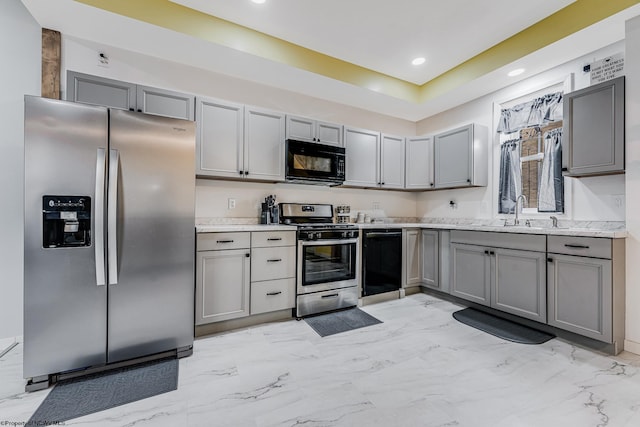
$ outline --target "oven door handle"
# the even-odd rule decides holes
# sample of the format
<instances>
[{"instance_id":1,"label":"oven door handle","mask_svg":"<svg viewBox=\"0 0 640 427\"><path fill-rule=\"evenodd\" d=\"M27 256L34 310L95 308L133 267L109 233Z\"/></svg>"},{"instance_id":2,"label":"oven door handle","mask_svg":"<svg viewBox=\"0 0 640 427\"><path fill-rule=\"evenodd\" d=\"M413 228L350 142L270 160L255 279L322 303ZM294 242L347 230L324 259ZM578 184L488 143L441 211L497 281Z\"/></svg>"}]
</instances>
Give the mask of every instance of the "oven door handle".
<instances>
[{"instance_id":1,"label":"oven door handle","mask_svg":"<svg viewBox=\"0 0 640 427\"><path fill-rule=\"evenodd\" d=\"M358 242L358 238L350 238L348 239L337 239L325 240L303 241L299 241L300 246L318 246L337 245L350 244L354 244Z\"/></svg>"}]
</instances>

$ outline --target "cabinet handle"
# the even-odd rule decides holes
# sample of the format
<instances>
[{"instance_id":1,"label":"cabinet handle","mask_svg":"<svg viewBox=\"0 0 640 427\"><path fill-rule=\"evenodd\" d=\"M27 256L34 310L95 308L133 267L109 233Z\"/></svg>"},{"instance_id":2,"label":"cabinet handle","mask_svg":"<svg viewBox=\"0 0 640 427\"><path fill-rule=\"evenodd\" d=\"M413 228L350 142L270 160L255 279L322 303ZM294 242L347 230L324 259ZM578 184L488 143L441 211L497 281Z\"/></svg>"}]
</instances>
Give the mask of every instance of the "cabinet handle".
<instances>
[{"instance_id":1,"label":"cabinet handle","mask_svg":"<svg viewBox=\"0 0 640 427\"><path fill-rule=\"evenodd\" d=\"M267 238L267 241L280 241L283 239L280 237L276 237L278 238Z\"/></svg>"},{"instance_id":2,"label":"cabinet handle","mask_svg":"<svg viewBox=\"0 0 640 427\"><path fill-rule=\"evenodd\" d=\"M265 295L269 296L273 296L278 295L282 293L282 291L278 291L274 292L269 292Z\"/></svg>"},{"instance_id":3,"label":"cabinet handle","mask_svg":"<svg viewBox=\"0 0 640 427\"><path fill-rule=\"evenodd\" d=\"M433 187L434 185L434 183L430 183L430 186Z\"/></svg>"},{"instance_id":4,"label":"cabinet handle","mask_svg":"<svg viewBox=\"0 0 640 427\"><path fill-rule=\"evenodd\" d=\"M568 170L568 168L566 167L564 167L560 170L563 172L567 172Z\"/></svg>"},{"instance_id":5,"label":"cabinet handle","mask_svg":"<svg viewBox=\"0 0 640 427\"><path fill-rule=\"evenodd\" d=\"M340 295L337 293L334 294L324 295L320 298L324 299L327 298L337 297Z\"/></svg>"},{"instance_id":6,"label":"cabinet handle","mask_svg":"<svg viewBox=\"0 0 640 427\"><path fill-rule=\"evenodd\" d=\"M549 258L551 257L547 258L547 262L552 263L554 261L553 258Z\"/></svg>"},{"instance_id":7,"label":"cabinet handle","mask_svg":"<svg viewBox=\"0 0 640 427\"><path fill-rule=\"evenodd\" d=\"M467 183L471 183L471 179L467 179Z\"/></svg>"},{"instance_id":8,"label":"cabinet handle","mask_svg":"<svg viewBox=\"0 0 640 427\"><path fill-rule=\"evenodd\" d=\"M244 171L240 170L239 173L239 175L243 175L244 173Z\"/></svg>"},{"instance_id":9,"label":"cabinet handle","mask_svg":"<svg viewBox=\"0 0 640 427\"><path fill-rule=\"evenodd\" d=\"M130 111L134 112L136 110L133 108L129 108L129 112Z\"/></svg>"},{"instance_id":10,"label":"cabinet handle","mask_svg":"<svg viewBox=\"0 0 640 427\"><path fill-rule=\"evenodd\" d=\"M564 246L569 248L580 249L589 249L589 246L576 244L565 244Z\"/></svg>"},{"instance_id":11,"label":"cabinet handle","mask_svg":"<svg viewBox=\"0 0 640 427\"><path fill-rule=\"evenodd\" d=\"M232 243L235 241L233 240L217 240L216 242L220 244L225 243Z\"/></svg>"},{"instance_id":12,"label":"cabinet handle","mask_svg":"<svg viewBox=\"0 0 640 427\"><path fill-rule=\"evenodd\" d=\"M489 251L485 250L484 253L485 255L489 255Z\"/></svg>"},{"instance_id":13,"label":"cabinet handle","mask_svg":"<svg viewBox=\"0 0 640 427\"><path fill-rule=\"evenodd\" d=\"M495 255L495 252L494 251L489 251L489 255L493 255L491 256Z\"/></svg>"},{"instance_id":14,"label":"cabinet handle","mask_svg":"<svg viewBox=\"0 0 640 427\"><path fill-rule=\"evenodd\" d=\"M245 257L249 258L250 257L250 253L246 253L245 256Z\"/></svg>"},{"instance_id":15,"label":"cabinet handle","mask_svg":"<svg viewBox=\"0 0 640 427\"><path fill-rule=\"evenodd\" d=\"M249 171L245 171L244 174L245 176L249 174Z\"/></svg>"},{"instance_id":16,"label":"cabinet handle","mask_svg":"<svg viewBox=\"0 0 640 427\"><path fill-rule=\"evenodd\" d=\"M140 109L136 110L141 113L143 111Z\"/></svg>"},{"instance_id":17,"label":"cabinet handle","mask_svg":"<svg viewBox=\"0 0 640 427\"><path fill-rule=\"evenodd\" d=\"M280 262L283 260L281 259L268 259L267 262Z\"/></svg>"},{"instance_id":18,"label":"cabinet handle","mask_svg":"<svg viewBox=\"0 0 640 427\"><path fill-rule=\"evenodd\" d=\"M382 181L381 185L385 185L384 181L383 183Z\"/></svg>"}]
</instances>

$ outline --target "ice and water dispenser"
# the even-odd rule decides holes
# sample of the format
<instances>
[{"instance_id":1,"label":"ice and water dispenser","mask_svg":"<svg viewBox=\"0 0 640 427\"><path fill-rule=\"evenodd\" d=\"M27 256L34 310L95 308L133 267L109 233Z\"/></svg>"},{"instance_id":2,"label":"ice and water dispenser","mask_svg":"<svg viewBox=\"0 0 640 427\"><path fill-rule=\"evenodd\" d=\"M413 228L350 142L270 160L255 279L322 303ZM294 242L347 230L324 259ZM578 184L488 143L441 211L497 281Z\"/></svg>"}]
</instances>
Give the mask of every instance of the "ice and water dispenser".
<instances>
[{"instance_id":1,"label":"ice and water dispenser","mask_svg":"<svg viewBox=\"0 0 640 427\"><path fill-rule=\"evenodd\" d=\"M43 248L78 247L91 246L91 198L87 196L68 196L46 195L42 198L43 232Z\"/></svg>"}]
</instances>

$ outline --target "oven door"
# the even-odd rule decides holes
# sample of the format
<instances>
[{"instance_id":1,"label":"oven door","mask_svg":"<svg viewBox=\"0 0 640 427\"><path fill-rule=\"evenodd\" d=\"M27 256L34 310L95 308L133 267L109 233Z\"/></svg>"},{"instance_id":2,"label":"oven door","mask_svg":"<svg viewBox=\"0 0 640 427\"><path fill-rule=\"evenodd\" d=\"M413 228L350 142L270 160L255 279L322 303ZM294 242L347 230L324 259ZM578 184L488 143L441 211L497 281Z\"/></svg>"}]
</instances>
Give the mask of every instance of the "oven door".
<instances>
[{"instance_id":1,"label":"oven door","mask_svg":"<svg viewBox=\"0 0 640 427\"><path fill-rule=\"evenodd\" d=\"M358 238L350 239L307 241L298 241L297 286L297 295L349 287L357 286L359 268L358 251Z\"/></svg>"},{"instance_id":2,"label":"oven door","mask_svg":"<svg viewBox=\"0 0 640 427\"><path fill-rule=\"evenodd\" d=\"M336 185L342 184L345 178L345 161L344 148L325 145L317 143L312 143L287 139L286 144L287 155L286 164L286 179L289 181Z\"/></svg>"}]
</instances>

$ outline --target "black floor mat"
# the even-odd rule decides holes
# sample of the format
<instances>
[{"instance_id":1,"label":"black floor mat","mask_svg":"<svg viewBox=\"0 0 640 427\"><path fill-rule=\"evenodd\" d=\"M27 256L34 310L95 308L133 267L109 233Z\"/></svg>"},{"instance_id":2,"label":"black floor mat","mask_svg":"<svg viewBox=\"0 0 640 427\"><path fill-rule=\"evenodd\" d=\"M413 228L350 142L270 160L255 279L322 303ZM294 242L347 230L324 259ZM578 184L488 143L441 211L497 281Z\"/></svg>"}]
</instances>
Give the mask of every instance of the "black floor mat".
<instances>
[{"instance_id":1,"label":"black floor mat","mask_svg":"<svg viewBox=\"0 0 640 427\"><path fill-rule=\"evenodd\" d=\"M380 323L382 323L380 320L357 308L350 309L304 318L305 322L315 330L319 335L323 337Z\"/></svg>"},{"instance_id":2,"label":"black floor mat","mask_svg":"<svg viewBox=\"0 0 640 427\"><path fill-rule=\"evenodd\" d=\"M467 308L453 313L453 317L460 322L490 334L509 341L525 344L541 344L555 337L553 335L524 326L486 313L472 308Z\"/></svg>"},{"instance_id":3,"label":"black floor mat","mask_svg":"<svg viewBox=\"0 0 640 427\"><path fill-rule=\"evenodd\" d=\"M149 362L62 381L58 382L36 411L26 425L52 425L83 416L167 392L177 390L178 374L178 359L164 359L157 361Z\"/></svg>"}]
</instances>

